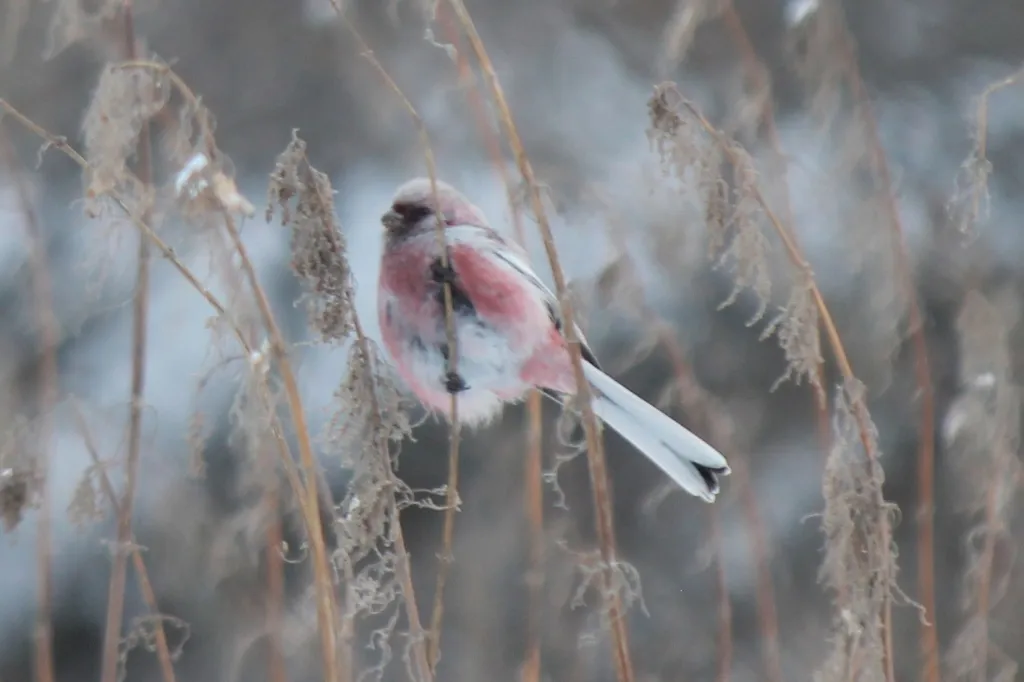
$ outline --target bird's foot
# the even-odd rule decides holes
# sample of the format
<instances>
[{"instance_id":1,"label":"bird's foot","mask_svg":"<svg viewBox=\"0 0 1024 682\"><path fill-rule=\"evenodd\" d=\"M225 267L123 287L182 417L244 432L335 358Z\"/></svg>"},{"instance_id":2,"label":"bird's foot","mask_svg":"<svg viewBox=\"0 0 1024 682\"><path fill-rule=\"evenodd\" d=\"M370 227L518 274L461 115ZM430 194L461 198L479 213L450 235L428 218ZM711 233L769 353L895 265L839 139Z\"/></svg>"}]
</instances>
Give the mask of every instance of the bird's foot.
<instances>
[{"instance_id":1,"label":"bird's foot","mask_svg":"<svg viewBox=\"0 0 1024 682\"><path fill-rule=\"evenodd\" d=\"M438 258L433 261L430 268L433 281L439 284L454 284L456 280L456 273L450 264L446 265Z\"/></svg>"},{"instance_id":2,"label":"bird's foot","mask_svg":"<svg viewBox=\"0 0 1024 682\"><path fill-rule=\"evenodd\" d=\"M445 383L446 389L449 394L456 394L468 390L469 386L459 374L455 372L447 372L445 376Z\"/></svg>"}]
</instances>

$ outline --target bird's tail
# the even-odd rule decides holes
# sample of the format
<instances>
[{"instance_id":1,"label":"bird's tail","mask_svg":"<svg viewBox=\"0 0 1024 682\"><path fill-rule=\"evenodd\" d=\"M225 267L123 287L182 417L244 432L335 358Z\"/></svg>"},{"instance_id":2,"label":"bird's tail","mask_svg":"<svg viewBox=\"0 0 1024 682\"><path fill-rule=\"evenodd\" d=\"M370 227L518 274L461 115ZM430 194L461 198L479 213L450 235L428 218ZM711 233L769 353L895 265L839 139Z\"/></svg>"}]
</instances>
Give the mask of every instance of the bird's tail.
<instances>
[{"instance_id":1,"label":"bird's tail","mask_svg":"<svg viewBox=\"0 0 1024 682\"><path fill-rule=\"evenodd\" d=\"M729 475L730 469L724 456L697 436L645 401L634 394L590 363L584 363L585 375L595 391L593 406L596 413L604 422L639 450L686 491L708 502L713 502L719 490L718 476Z\"/></svg>"}]
</instances>

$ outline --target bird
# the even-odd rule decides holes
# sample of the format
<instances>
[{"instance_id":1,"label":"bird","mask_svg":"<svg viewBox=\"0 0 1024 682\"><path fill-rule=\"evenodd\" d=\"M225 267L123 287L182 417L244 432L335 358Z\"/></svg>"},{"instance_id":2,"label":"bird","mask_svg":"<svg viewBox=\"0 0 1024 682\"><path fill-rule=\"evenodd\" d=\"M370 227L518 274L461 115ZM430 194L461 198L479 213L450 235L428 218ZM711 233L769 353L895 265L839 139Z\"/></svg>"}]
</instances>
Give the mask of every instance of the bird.
<instances>
[{"instance_id":1,"label":"bird","mask_svg":"<svg viewBox=\"0 0 1024 682\"><path fill-rule=\"evenodd\" d=\"M483 211L452 185L435 178L415 177L399 185L381 218L383 246L377 292L377 305L383 345L396 371L424 407L451 422L451 395L458 396L457 419L470 428L484 426L501 413L505 405L520 402L534 387L561 404L578 391L558 299L530 267L524 250L491 227ZM595 414L667 475L683 490L711 504L720 491L720 477L731 474L726 458L712 446L606 374L578 326L573 325ZM454 371L449 371L445 286L450 287L457 355ZM443 226L447 251L446 260L437 233L439 220Z\"/></svg>"}]
</instances>

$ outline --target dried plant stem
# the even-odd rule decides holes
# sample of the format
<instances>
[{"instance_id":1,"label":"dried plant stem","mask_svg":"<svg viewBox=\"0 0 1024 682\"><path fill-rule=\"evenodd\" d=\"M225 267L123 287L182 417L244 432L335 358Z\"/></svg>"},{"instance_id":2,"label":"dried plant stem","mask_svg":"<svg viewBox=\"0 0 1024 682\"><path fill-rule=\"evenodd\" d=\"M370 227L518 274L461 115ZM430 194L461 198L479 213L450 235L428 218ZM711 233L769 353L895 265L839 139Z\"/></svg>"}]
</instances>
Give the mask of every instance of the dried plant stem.
<instances>
[{"instance_id":1,"label":"dried plant stem","mask_svg":"<svg viewBox=\"0 0 1024 682\"><path fill-rule=\"evenodd\" d=\"M748 77L754 84L755 93L770 88L768 71L759 58L732 0L722 0L721 13L730 37L740 53L743 65ZM767 136L775 167L774 171L783 190L780 194L782 221L786 224L794 224L788 182L788 158L784 151L775 121L771 98L765 98L765 103L760 112L761 118L759 122ZM819 439L823 455L831 451L832 429L826 393L817 387L824 386L824 362L819 362L816 372L816 381L809 386L814 395ZM772 678L773 682L781 682L781 678Z\"/></svg>"},{"instance_id":2,"label":"dried plant stem","mask_svg":"<svg viewBox=\"0 0 1024 682\"><path fill-rule=\"evenodd\" d=\"M294 428L304 475L303 502L312 555L315 590L317 595L317 612L325 679L331 682L339 679L338 674L335 623L336 608L333 583L321 525L319 493L317 483L320 476L314 456L297 382L290 361L286 344L237 228L231 215L225 212L223 216L225 229L235 250L239 256L241 267L254 297L268 335L271 349L279 368Z\"/></svg>"},{"instance_id":3,"label":"dried plant stem","mask_svg":"<svg viewBox=\"0 0 1024 682\"><path fill-rule=\"evenodd\" d=\"M125 584L127 569L127 547L131 537L131 523L141 446L150 280L150 245L148 240L140 236L138 249L136 278L133 305L131 391L129 412L128 449L125 464L125 488L117 516L117 536L109 584L101 676L102 682L116 682L118 676L119 648L123 618ZM146 120L142 125L138 145L138 176L144 187L149 188L152 184L150 125ZM124 0L121 8L127 57L131 59L136 58L136 43L132 0ZM148 207L139 220L147 223Z\"/></svg>"},{"instance_id":4,"label":"dried plant stem","mask_svg":"<svg viewBox=\"0 0 1024 682\"><path fill-rule=\"evenodd\" d=\"M708 442L725 455L733 471L733 486L740 498L756 567L757 580L756 599L761 637L760 641L765 680L781 682L782 676L778 637L779 628L774 589L765 532L745 458L734 444L728 417L709 397L700 385L672 328L651 306L641 290L640 300L636 301L638 316L653 333L668 355L681 408L707 435ZM716 550L716 578L719 595L719 657L718 680L729 679L732 647L731 632L732 615L721 556L720 522L716 506L711 513L712 543ZM626 270L635 280L636 264L628 249L621 230L611 230L611 238Z\"/></svg>"},{"instance_id":5,"label":"dried plant stem","mask_svg":"<svg viewBox=\"0 0 1024 682\"><path fill-rule=\"evenodd\" d=\"M856 377L833 319L816 282L813 270L800 249L795 237L771 209L756 183L750 189L752 196L761 208L783 245L787 256L793 267L805 274L814 304L818 312L821 324L842 376L846 382L856 381ZM893 579L887 562L880 580L886 585L882 618L884 633L884 657L887 682L894 682L892 632L892 601L891 588ZM861 443L867 456L873 479L880 471L879 454L871 437L870 416L862 397L857 397L852 407ZM682 99L681 104L717 144L731 164L738 165L741 161L736 150L719 130L714 127L692 103ZM881 489L876 487L874 501L878 515L879 532L883 546L890 547L892 542L891 524Z\"/></svg>"},{"instance_id":6,"label":"dried plant stem","mask_svg":"<svg viewBox=\"0 0 1024 682\"><path fill-rule=\"evenodd\" d=\"M987 669L989 641L989 618L992 570L999 519L999 496L1003 492L1000 485L998 481L987 490L984 520L985 538L977 570L977 580L975 600L976 616L980 632L977 639L984 651L978 656L979 666L974 672L977 682L986 682L988 678Z\"/></svg>"},{"instance_id":7,"label":"dried plant stem","mask_svg":"<svg viewBox=\"0 0 1024 682\"><path fill-rule=\"evenodd\" d=\"M541 671L541 619L544 601L544 524L542 482L542 450L543 442L541 393L532 390L528 399L528 412L529 420L527 452L524 481L525 496L524 501L529 523L529 554L526 578L528 592L527 623L527 645L525 661L522 673L522 682L539 682Z\"/></svg>"},{"instance_id":8,"label":"dried plant stem","mask_svg":"<svg viewBox=\"0 0 1024 682\"><path fill-rule=\"evenodd\" d=\"M978 178L971 182L970 191L970 206L968 218L972 223L977 221L982 212L982 206L988 191L987 179L988 175L987 145L988 131L988 114L990 98L996 93L1021 81L1024 76L1024 69L1019 69L1009 76L999 81L992 83L985 88L978 99L976 115L974 162L985 168Z\"/></svg>"},{"instance_id":9,"label":"dried plant stem","mask_svg":"<svg viewBox=\"0 0 1024 682\"><path fill-rule=\"evenodd\" d=\"M597 421L592 407L589 387L585 379L571 303L566 295L566 284L537 184L488 53L462 0L451 0L451 6L468 39L486 80L521 175L528 186L531 205L541 233L559 298L564 327L582 408L598 535L603 566L601 573L603 591L606 600L614 648L613 660L619 682L632 682L634 674L630 656L625 620L620 596L612 588L612 573L616 560L614 526L605 460Z\"/></svg>"},{"instance_id":10,"label":"dried plant stem","mask_svg":"<svg viewBox=\"0 0 1024 682\"><path fill-rule=\"evenodd\" d=\"M74 418L87 452L98 474L101 486L115 514L120 514L120 505L116 493L99 456L95 441L77 400L72 400L71 405ZM143 600L153 616L160 616L158 602L140 549L132 536L130 540L130 550L134 569L139 582ZM173 662L162 621L157 617L154 622L156 652L161 671L163 682L175 682Z\"/></svg>"},{"instance_id":11,"label":"dried plant stem","mask_svg":"<svg viewBox=\"0 0 1024 682\"><path fill-rule=\"evenodd\" d=\"M243 332L231 318L225 306L216 297L178 257L176 252L144 221L132 212L122 198L112 195L108 197L120 208L144 237L150 241L182 276L207 302L230 328L242 348L248 355L254 350ZM0 109L23 127L44 141L46 146L58 150L83 169L88 168L88 162L78 151L69 144L64 136L55 135L40 126L11 105L6 100L0 99Z\"/></svg>"},{"instance_id":12,"label":"dried plant stem","mask_svg":"<svg viewBox=\"0 0 1024 682\"><path fill-rule=\"evenodd\" d=\"M521 679L525 682L539 682L541 673L541 617L544 599L544 525L542 479L543 455L542 394L534 389L527 397L528 424L527 437L528 448L525 463L524 488L524 505L529 524L529 553L526 580L528 592L526 653ZM519 205L515 199L505 166L500 137L490 124L486 112L486 104L471 67L462 50L456 48L456 61L459 81L472 83L466 94L478 130L505 188L517 241L525 249L526 243ZM461 40L453 17L446 11L447 5L439 5L438 10L443 16L441 21L447 41L456 46Z\"/></svg>"},{"instance_id":13,"label":"dried plant stem","mask_svg":"<svg viewBox=\"0 0 1024 682\"><path fill-rule=\"evenodd\" d=\"M715 567L715 586L718 603L717 664L716 682L728 682L731 678L731 667L733 652L732 629L732 610L729 595L724 565L721 552L722 546L720 511L718 506L712 506L709 511L710 532L711 542L716 556Z\"/></svg>"},{"instance_id":14,"label":"dried plant stem","mask_svg":"<svg viewBox=\"0 0 1024 682\"><path fill-rule=\"evenodd\" d=\"M444 608L444 589L453 559L454 516L458 506L458 480L460 429L457 394L451 393L448 468L448 477L441 547L432 608L427 659L430 675L434 674L439 657ZM358 45L363 57L367 59L389 89L393 92L409 115L419 136L435 203L437 203L437 167L428 133L419 113L376 57L359 31L344 12L338 0L331 0L332 5ZM443 289L447 343L449 350L446 371L453 374L457 372L458 345L453 308L453 297L450 283L444 282ZM438 214L436 228L441 265L448 268L450 255L443 220ZM415 608L410 579L407 598Z\"/></svg>"},{"instance_id":15,"label":"dried plant stem","mask_svg":"<svg viewBox=\"0 0 1024 682\"><path fill-rule=\"evenodd\" d=\"M528 592L527 623L527 649L521 679L525 682L539 682L541 671L541 617L544 599L544 525L542 479L543 455L542 394L534 389L527 397L528 424L524 482L524 505L529 524L529 554L526 580ZM518 202L514 200L512 187L505 167L500 137L490 124L486 114L486 104L471 67L462 50L457 47L455 53L459 82L472 83L465 96L474 114L475 124L506 190L517 242L525 249L526 243ZM453 45L459 45L460 36L446 5L439 5L438 9L446 39Z\"/></svg>"},{"instance_id":16,"label":"dried plant stem","mask_svg":"<svg viewBox=\"0 0 1024 682\"><path fill-rule=\"evenodd\" d=\"M915 517L918 531L918 570L919 600L924 610L920 646L924 664L922 679L926 682L936 682L940 679L939 650L935 621L934 514L935 406L927 344L924 334L922 314L919 307L901 219L893 190L887 158L882 145L872 104L861 76L852 39L846 31L841 31L840 47L846 66L847 79L867 137L867 145L873 173L880 183L879 189L890 225L897 272L907 301L915 377L920 403L917 462L918 478L918 503ZM892 657L886 658L887 674L890 680L894 677ZM892 651L892 632L886 627L887 650Z\"/></svg>"},{"instance_id":17,"label":"dried plant stem","mask_svg":"<svg viewBox=\"0 0 1024 682\"><path fill-rule=\"evenodd\" d=\"M174 250L161 239L144 220L131 212L127 205L119 196L109 197L123 210L133 224L148 241L155 245L182 276L207 302L228 325L244 351L251 357L255 351L253 345L247 340L246 335L231 318L225 306L219 300L177 256ZM47 147L54 147L84 169L88 167L87 161L67 142L66 138L52 134L27 117L4 100L0 99L0 110L45 142ZM290 485L298 498L305 500L305 490L275 414L274 433L284 470ZM312 538L317 536L306 513L308 509L304 503L302 510L307 532ZM266 382L261 382L262 398L269 405L273 403ZM166 71L166 67L155 63L137 62L157 67L162 71ZM172 81L177 78L171 71ZM137 570L141 564L135 561Z\"/></svg>"},{"instance_id":18,"label":"dried plant stem","mask_svg":"<svg viewBox=\"0 0 1024 682\"><path fill-rule=\"evenodd\" d=\"M0 120L0 159L8 170L15 187L29 244L29 268L41 350L40 383L37 411L36 471L39 483L36 538L37 574L38 581L37 608L34 637L35 648L34 675L37 682L54 682L54 670L51 612L53 587L51 566L52 534L49 473L52 437L52 414L59 392L59 379L56 355L59 329L53 306L53 294L44 236L27 187L17 168L13 150Z\"/></svg>"},{"instance_id":19,"label":"dried plant stem","mask_svg":"<svg viewBox=\"0 0 1024 682\"><path fill-rule=\"evenodd\" d=\"M265 559L267 563L267 573L266 580L267 598L266 627L268 636L267 658L269 682L286 682L287 677L281 639L281 632L284 608L284 583L282 547L283 539L280 515L280 498L277 478L268 475L268 487L263 500L270 520L266 529Z\"/></svg>"},{"instance_id":20,"label":"dried plant stem","mask_svg":"<svg viewBox=\"0 0 1024 682\"><path fill-rule=\"evenodd\" d=\"M390 525L396 557L396 571L401 584L408 618L414 669L414 682L432 682L434 675L429 661L426 643L427 635L423 627L415 597L410 561L400 521L400 510L393 494L389 501L389 514L392 520ZM393 469L387 441L380 436L380 429L377 429L374 444L383 463L388 485L393 489L398 489L399 483ZM365 359L369 362L372 357L369 340L366 336L358 316L353 313L352 320L358 346ZM376 415L377 421L382 421L382 411L376 388L375 380L371 374L372 387L369 392L372 414Z\"/></svg>"}]
</instances>

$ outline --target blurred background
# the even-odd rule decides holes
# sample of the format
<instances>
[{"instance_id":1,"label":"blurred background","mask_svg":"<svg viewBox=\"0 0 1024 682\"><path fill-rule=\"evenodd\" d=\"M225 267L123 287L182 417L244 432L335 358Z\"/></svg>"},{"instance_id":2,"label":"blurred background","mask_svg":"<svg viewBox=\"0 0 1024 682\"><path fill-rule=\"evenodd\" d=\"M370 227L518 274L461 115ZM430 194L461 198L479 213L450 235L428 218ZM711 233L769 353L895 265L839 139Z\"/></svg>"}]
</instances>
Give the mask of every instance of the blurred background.
<instances>
[{"instance_id":1,"label":"blurred background","mask_svg":"<svg viewBox=\"0 0 1024 682\"><path fill-rule=\"evenodd\" d=\"M888 223L858 173L869 140L860 121L865 108L846 92L822 115L842 43L816 25L817 3L740 0L724 14L712 0L471 0L467 5L489 50L538 178L544 183L562 263L574 284L589 340L609 372L653 402L672 386L673 364L649 322L629 314L630 297L642 296L654 315L667 322L696 379L731 425L731 454L750 476L727 478L714 509L679 492L666 495L663 475L611 433L606 438L621 555L636 568L642 597L628 613L638 680L697 680L720 675L721 578L731 607L731 679L774 679L764 649L777 645L783 679L806 679L821 668L829 649L833 594L816 582L825 544L820 521L824 461L813 392L805 385L772 387L787 366L777 341L758 338L786 297L787 269L772 261L775 285L766 317L747 326L759 304L745 294L723 311L733 279L708 261L704 211L667 180L649 137L648 100L666 79L750 150L777 202L771 137L754 123L767 103L787 165L793 227L832 310L857 376L865 382L883 456L886 497L897 505L898 582L910 599L918 598L915 556L920 394ZM988 85L1012 75L1024 57L1024 4L959 0L858 0L841 4L888 162L926 339L936 410L935 558L938 637L944 657L961 627L980 508L961 492L989 447L956 440L963 427L987 418L965 410L964 396L982 375L1012 390L1019 365L1024 199L1024 84L999 90L988 103L986 150L991 166L988 211L966 231L946 207L972 172L978 98ZM346 370L347 349L313 344L289 267L289 230L262 215L269 175L296 128L307 142L310 162L330 176L357 286L355 306L371 338L379 335L374 296L380 245L379 217L398 183L426 171L415 127L326 0L139 0L135 30L146 50L169 63L217 117L216 138L258 216L244 224L244 238L294 351L312 430L324 430ZM85 217L80 169L53 149L37 164L38 141L8 119L3 123L18 160L0 172L0 471L33 447L30 427L41 357L30 285L24 211L12 173L19 176L45 233L59 328L60 401L54 416L52 463L54 626L57 679L98 679L115 522L97 481L101 468L120 486L129 400L135 229L123 220ZM212 343L207 303L162 259L154 260L141 466L134 525L162 612L189 625L176 669L179 680L268 680L260 629L266 519L253 496L254 477L232 438L232 411L245 363L228 341ZM440 680L517 679L526 647L527 520L523 505L526 411L517 405L487 430L465 434L452 576L449 581ZM477 202L503 232L514 234L505 189L480 127L488 114L472 104L473 76L460 73L451 44L458 34L446 10L432 24L411 0L344 2L347 15L422 117L437 154L439 174ZM82 119L104 64L122 54L115 5L108 0L0 0L0 96L44 127L82 148ZM572 605L583 578L577 554L594 548L585 458L559 468L568 510L546 483L547 556L542 656L545 680L614 680L596 594ZM29 679L37 581L35 511L0 533L0 681ZM1024 654L1024 582L1012 559L1018 531L1011 484L1000 508L1000 538L994 560L988 679L1013 679L1012 661ZM297 520L288 518L286 647L291 680L317 679L317 647ZM402 446L399 474L413 489L435 489L446 481L447 429L428 418ZM422 612L430 610L442 513L410 508L402 516ZM900 598L894 612L898 679L916 679L919 611ZM986 297L992 331L966 374L961 310L971 290ZM158 228L199 275L217 279L203 240L173 214ZM154 656L139 637L126 643L125 672L131 682L160 679ZM778 642L765 638L764 583L759 585L757 545L769 560ZM146 609L130 569L124 631L145 626ZM336 452L319 445L335 498L344 496L347 475ZM638 275L622 301L614 281L624 241ZM528 250L542 277L551 281L534 222L525 220ZM401 623L384 679L403 679ZM545 407L546 468L560 448L551 429L558 410ZM356 654L364 671L382 658L366 632ZM678 419L703 433L699 417L666 405ZM166 622L172 645L183 642L185 628ZM178 169L157 167L161 184ZM102 461L90 460L85 432ZM750 48L763 65L751 71Z\"/></svg>"}]
</instances>

